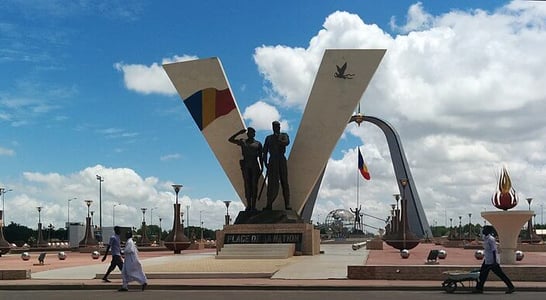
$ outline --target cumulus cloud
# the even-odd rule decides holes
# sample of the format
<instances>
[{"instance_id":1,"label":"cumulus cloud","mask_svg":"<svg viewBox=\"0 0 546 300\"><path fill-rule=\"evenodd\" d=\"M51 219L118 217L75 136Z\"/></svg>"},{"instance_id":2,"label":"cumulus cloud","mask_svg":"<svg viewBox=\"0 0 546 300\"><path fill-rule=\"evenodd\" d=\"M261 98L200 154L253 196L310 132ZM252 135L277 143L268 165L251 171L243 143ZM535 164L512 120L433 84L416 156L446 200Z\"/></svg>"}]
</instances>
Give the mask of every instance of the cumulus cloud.
<instances>
[{"instance_id":1,"label":"cumulus cloud","mask_svg":"<svg viewBox=\"0 0 546 300\"><path fill-rule=\"evenodd\" d=\"M94 218L95 224L99 224L98 182L95 175L99 175L104 179L101 183L102 201L102 220L103 226L112 226L114 205L116 225L140 227L142 216L141 207L149 208L146 217L149 221L151 208L153 208L153 224L158 225L160 216L163 221L163 229L169 230L173 215L174 192L171 186L173 182L166 182L154 177L143 177L134 170L129 168L112 168L100 165L95 165L71 174L28 172L24 173L24 183L9 187L19 192L6 202L7 222L13 221L17 223L33 227L36 212L27 208L42 206L41 216L44 222L51 223L58 228L64 227L67 216L67 209L70 204L70 216L71 222L84 222L87 210L84 200L93 200L90 209L95 211ZM194 214L200 211L207 211L202 216L203 221L207 228L221 228L225 212L225 206L223 202L206 198L191 198L182 191L179 195L179 201L183 207L190 206L190 213ZM244 209L241 202L231 203L236 211Z\"/></svg>"},{"instance_id":2,"label":"cumulus cloud","mask_svg":"<svg viewBox=\"0 0 546 300\"><path fill-rule=\"evenodd\" d=\"M496 180L496 170L500 164L508 164L516 178L522 181L520 191L528 195L546 192L535 179L545 175L546 171L540 165L546 162L543 141L546 135L546 124L541 114L546 108L546 93L542 86L546 76L542 66L546 64L546 56L540 51L546 47L546 9L530 2L515 1L493 12L481 10L453 11L440 15L429 14L421 2L409 7L404 23L398 24L394 17L391 21L391 28L397 35L386 32L375 24L366 24L359 15L338 10L327 17L321 30L311 38L306 48L283 45L263 45L255 49L254 60L266 82L268 97L244 108L243 117L257 130L268 130L272 120L281 119L280 108L300 112L305 105L324 50L334 48L386 48L387 52L362 100L362 113L382 118L395 126L399 131L412 172L431 223L447 222L447 211L456 214L466 214L457 203L465 200L465 210L480 210L485 205ZM365 124L359 127L349 126L346 133L359 139L373 179L366 183L365 192L360 201L366 203L371 213L384 215L397 188L388 147L380 130ZM329 161L315 214L325 216L328 209L354 206L357 197L355 171L356 151L348 148L341 156ZM148 66L117 63L116 68L123 72L127 88L142 93L175 94L174 89L158 63ZM178 61L194 57L173 57L170 61ZM283 129L288 130L289 121L281 120Z\"/></svg>"},{"instance_id":3,"label":"cumulus cloud","mask_svg":"<svg viewBox=\"0 0 546 300\"><path fill-rule=\"evenodd\" d=\"M15 151L14 150L2 147L0 147L0 156L13 156L15 155Z\"/></svg>"},{"instance_id":4,"label":"cumulus cloud","mask_svg":"<svg viewBox=\"0 0 546 300\"><path fill-rule=\"evenodd\" d=\"M246 107L243 113L243 118L249 121L249 127L252 127L257 130L271 130L271 123L274 121L278 121L281 123L281 127L284 132L290 130L287 120L282 120L279 112L275 107L263 101L259 101L247 107Z\"/></svg>"},{"instance_id":5,"label":"cumulus cloud","mask_svg":"<svg viewBox=\"0 0 546 300\"><path fill-rule=\"evenodd\" d=\"M333 48L387 48L386 55L362 99L362 113L387 120L398 130L422 201L431 224L444 225L450 216L482 211L485 207L490 208L489 199L494 188L500 166L507 165L519 192L524 196L540 195L546 192L539 179L545 175L546 121L541 115L546 109L546 91L542 86L546 76L542 66L546 65L546 56L542 50L546 47L546 9L539 3L515 1L491 13L483 10L453 11L440 15L431 15L421 3L409 7L405 23L399 25L394 18L390 25L400 34L393 36L373 24L366 24L358 15L345 12L335 12L326 18L321 31L311 38L307 48L278 45L266 45L256 48L254 58L258 68L270 87L271 99L265 100L288 107L301 109L305 104L324 49ZM362 195L360 199L373 214L387 214L389 204L393 202L391 195L397 188L388 147L379 129L365 123L358 127L349 125L346 133L358 138L367 161L373 179L360 188ZM356 157L354 148L343 151L343 156L330 159L321 189L315 215L324 214L325 208L354 207L356 203Z\"/></svg>"},{"instance_id":6,"label":"cumulus cloud","mask_svg":"<svg viewBox=\"0 0 546 300\"><path fill-rule=\"evenodd\" d=\"M147 94L157 93L167 95L175 95L176 91L174 87L162 67L162 64L184 61L196 59L198 57L185 55L183 56L175 56L171 58L164 58L161 63L152 63L151 65L133 64L127 64L120 62L114 64L115 69L123 73L124 83L127 89L140 93Z\"/></svg>"}]
</instances>

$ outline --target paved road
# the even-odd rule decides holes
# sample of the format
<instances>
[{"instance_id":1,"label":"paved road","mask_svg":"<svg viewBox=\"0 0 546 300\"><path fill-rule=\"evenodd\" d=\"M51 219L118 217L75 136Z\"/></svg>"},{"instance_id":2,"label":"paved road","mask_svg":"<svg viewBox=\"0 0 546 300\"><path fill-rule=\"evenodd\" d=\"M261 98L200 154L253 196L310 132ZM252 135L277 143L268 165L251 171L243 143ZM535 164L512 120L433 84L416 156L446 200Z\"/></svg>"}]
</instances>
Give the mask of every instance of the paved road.
<instances>
[{"instance_id":1,"label":"paved road","mask_svg":"<svg viewBox=\"0 0 546 300\"><path fill-rule=\"evenodd\" d=\"M253 290L231 290L199 291L165 290L148 290L143 292L136 289L128 292L107 291L103 290L57 291L44 290L36 291L1 291L0 300L8 299L13 300L56 300L63 299L94 300L98 299L105 300L113 299L118 300L163 299L181 299L204 300L216 299L231 300L253 300L257 299L264 300L306 300L329 299L357 300L366 299L397 300L403 299L407 300L416 299L420 300L424 299L431 300L462 299L472 298L501 300L506 299L531 300L544 299L544 293L536 292L517 292L511 295L507 295L499 291L489 292L479 295L464 293L447 294L439 291L345 291L341 290L331 291L263 290L259 291Z\"/></svg>"}]
</instances>

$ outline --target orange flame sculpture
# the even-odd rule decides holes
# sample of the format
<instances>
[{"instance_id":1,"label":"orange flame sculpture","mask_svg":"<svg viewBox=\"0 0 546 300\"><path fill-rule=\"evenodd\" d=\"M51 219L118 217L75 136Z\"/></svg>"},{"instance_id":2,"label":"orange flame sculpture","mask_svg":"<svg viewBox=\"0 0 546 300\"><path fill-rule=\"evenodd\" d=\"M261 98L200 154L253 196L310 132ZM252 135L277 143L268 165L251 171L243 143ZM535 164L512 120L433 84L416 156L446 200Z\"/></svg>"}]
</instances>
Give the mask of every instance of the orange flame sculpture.
<instances>
[{"instance_id":1,"label":"orange flame sculpture","mask_svg":"<svg viewBox=\"0 0 546 300\"><path fill-rule=\"evenodd\" d=\"M495 207L506 211L507 210L512 208L516 206L518 202L518 198L516 192L512 186L511 180L505 167L504 166L500 175L498 184L496 192L493 195L491 199L492 203Z\"/></svg>"}]
</instances>

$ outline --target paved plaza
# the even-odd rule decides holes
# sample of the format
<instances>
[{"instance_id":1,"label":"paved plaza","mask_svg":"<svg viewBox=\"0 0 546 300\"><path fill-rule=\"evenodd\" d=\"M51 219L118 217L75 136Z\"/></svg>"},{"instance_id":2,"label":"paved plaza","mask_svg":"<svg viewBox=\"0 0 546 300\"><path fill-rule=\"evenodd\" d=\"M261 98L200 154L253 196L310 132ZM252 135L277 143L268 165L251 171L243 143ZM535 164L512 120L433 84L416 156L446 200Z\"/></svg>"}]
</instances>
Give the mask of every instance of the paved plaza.
<instances>
[{"instance_id":1,"label":"paved plaza","mask_svg":"<svg viewBox=\"0 0 546 300\"><path fill-rule=\"evenodd\" d=\"M229 259L215 259L216 252L212 249L183 251L183 253L176 255L169 251L141 251L140 256L144 270L148 276L150 289L222 289L229 288L252 289L282 288L305 289L374 289L405 290L442 290L440 281L390 280L347 280L347 265L423 265L429 250L442 248L433 244L422 244L412 250L409 259L401 259L398 251L387 246L382 250L361 250L353 251L350 244L320 244L323 254L312 256L296 256L286 259L257 259L253 260ZM66 251L67 256L66 260L59 260L55 252L48 253L44 265L37 265L38 253L31 252L31 260L22 261L20 254L8 254L0 257L0 270L31 269L31 279L21 280L0 280L0 289L114 289L122 285L118 269L109 276L113 283L103 283L100 279L108 266L110 256L104 263L99 259L92 259L91 254ZM444 265L479 266L481 262L472 256L475 251L458 248L447 248L447 257L439 263ZM546 266L546 254L541 252L528 252L519 266ZM525 281L515 282L517 290L546 291L546 282ZM503 282L489 281L486 286L486 290L504 290Z\"/></svg>"}]
</instances>

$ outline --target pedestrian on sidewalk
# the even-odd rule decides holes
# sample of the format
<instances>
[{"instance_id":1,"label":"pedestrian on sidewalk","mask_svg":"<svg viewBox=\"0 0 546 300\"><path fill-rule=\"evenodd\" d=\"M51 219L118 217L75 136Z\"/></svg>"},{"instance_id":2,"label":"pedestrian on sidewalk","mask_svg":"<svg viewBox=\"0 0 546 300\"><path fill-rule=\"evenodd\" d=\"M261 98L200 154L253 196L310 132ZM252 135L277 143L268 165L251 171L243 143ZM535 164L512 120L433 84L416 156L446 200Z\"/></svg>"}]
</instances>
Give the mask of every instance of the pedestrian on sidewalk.
<instances>
[{"instance_id":1,"label":"pedestrian on sidewalk","mask_svg":"<svg viewBox=\"0 0 546 300\"><path fill-rule=\"evenodd\" d=\"M483 288L487 279L489 272L492 271L505 283L508 289L505 294L510 294L514 292L515 288L513 284L506 274L505 274L500 266L499 261L497 257L497 251L496 240L494 236L493 237L494 230L493 226L485 225L482 230L484 236L483 240L484 254L484 259L480 271L479 280L475 289L471 292L476 293L483 293Z\"/></svg>"},{"instance_id":2,"label":"pedestrian on sidewalk","mask_svg":"<svg viewBox=\"0 0 546 300\"><path fill-rule=\"evenodd\" d=\"M142 291L146 290L147 284L147 277L143 271L141 263L138 256L138 250L132 238L132 232L128 232L127 235L128 240L125 245L124 251L125 257L125 262L122 271L122 287L117 291L128 291L128 282L136 281L143 286L141 286Z\"/></svg>"},{"instance_id":3,"label":"pedestrian on sidewalk","mask_svg":"<svg viewBox=\"0 0 546 300\"><path fill-rule=\"evenodd\" d=\"M102 279L103 282L112 282L108 278L109 275L117 266L121 272L123 265L123 260L121 254L120 232L121 230L119 226L114 226L114 234L110 238L103 257L102 260L103 263L106 259L109 251L111 251L112 259L107 271L104 275Z\"/></svg>"}]
</instances>

